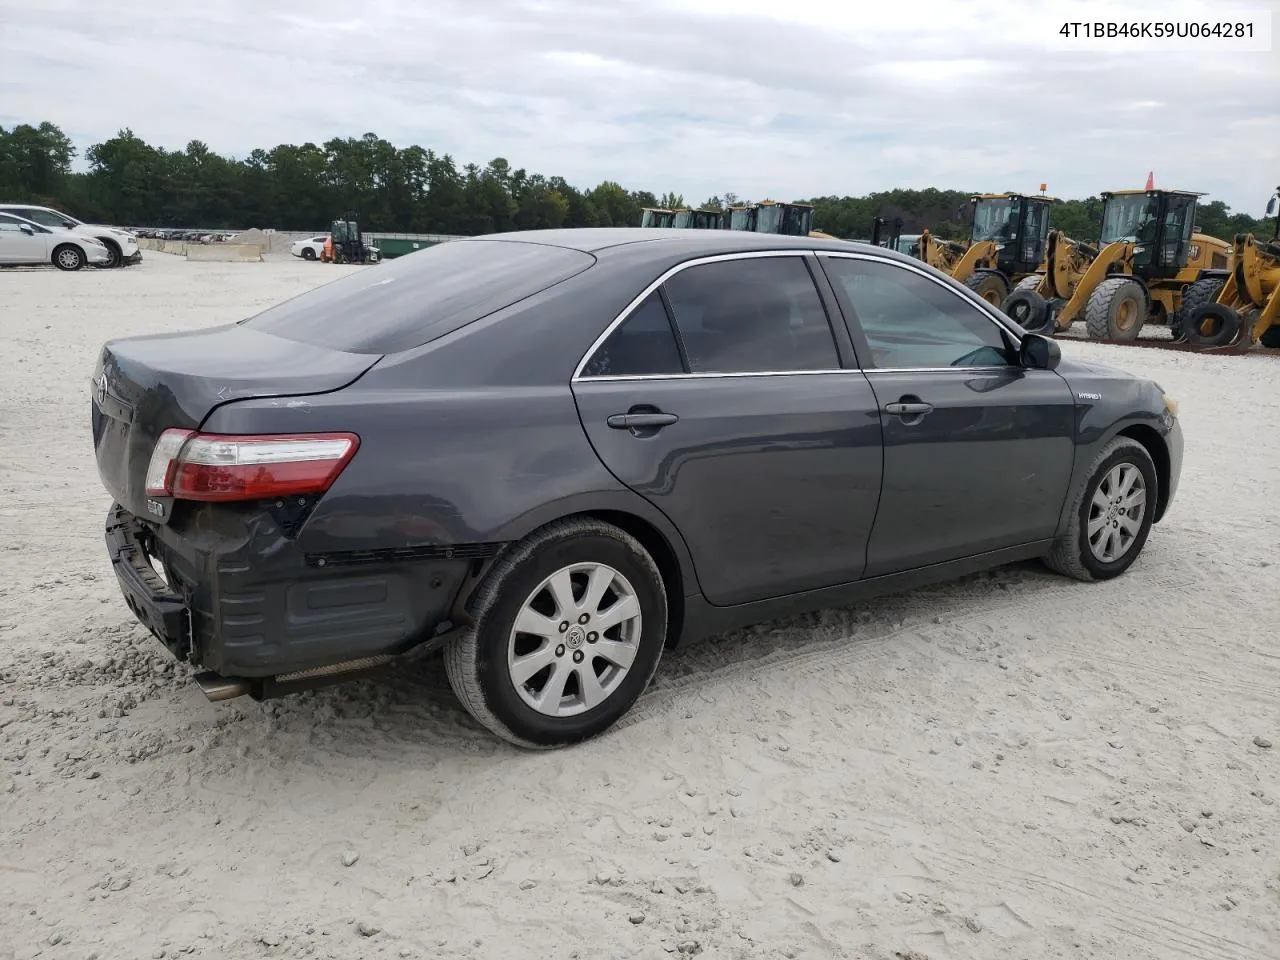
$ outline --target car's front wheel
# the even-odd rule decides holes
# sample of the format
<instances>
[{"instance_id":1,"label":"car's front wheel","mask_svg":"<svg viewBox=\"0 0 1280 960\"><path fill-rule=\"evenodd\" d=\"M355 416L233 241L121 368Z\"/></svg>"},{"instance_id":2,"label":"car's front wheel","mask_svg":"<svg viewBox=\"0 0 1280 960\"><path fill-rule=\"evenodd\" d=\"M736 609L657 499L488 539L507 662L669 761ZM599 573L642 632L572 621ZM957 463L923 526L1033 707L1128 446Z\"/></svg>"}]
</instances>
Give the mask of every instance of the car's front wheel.
<instances>
[{"instance_id":1,"label":"car's front wheel","mask_svg":"<svg viewBox=\"0 0 1280 960\"><path fill-rule=\"evenodd\" d=\"M74 271L82 269L88 261L80 247L70 244L64 244L54 251L52 259L54 265L63 271Z\"/></svg>"},{"instance_id":2,"label":"car's front wheel","mask_svg":"<svg viewBox=\"0 0 1280 960\"><path fill-rule=\"evenodd\" d=\"M1131 566L1142 550L1149 534L1157 504L1158 476L1151 456L1143 445L1130 438L1121 436L1114 439L1099 453L1073 501L1069 530L1055 545L1045 562L1055 571L1082 581L1100 581L1119 576Z\"/></svg>"},{"instance_id":3,"label":"car's front wheel","mask_svg":"<svg viewBox=\"0 0 1280 960\"><path fill-rule=\"evenodd\" d=\"M661 657L667 635L667 601L662 577L651 556L639 542L619 528L590 518L575 518L551 523L515 546L499 560L478 589L472 611L476 625L445 648L445 665L450 685L467 711L491 732L521 747L548 748L574 744L604 732L626 713L648 685Z\"/></svg>"},{"instance_id":4,"label":"car's front wheel","mask_svg":"<svg viewBox=\"0 0 1280 960\"><path fill-rule=\"evenodd\" d=\"M311 247L304 247L302 250L301 255L303 259L312 261L316 260L317 256L316 251Z\"/></svg>"}]
</instances>

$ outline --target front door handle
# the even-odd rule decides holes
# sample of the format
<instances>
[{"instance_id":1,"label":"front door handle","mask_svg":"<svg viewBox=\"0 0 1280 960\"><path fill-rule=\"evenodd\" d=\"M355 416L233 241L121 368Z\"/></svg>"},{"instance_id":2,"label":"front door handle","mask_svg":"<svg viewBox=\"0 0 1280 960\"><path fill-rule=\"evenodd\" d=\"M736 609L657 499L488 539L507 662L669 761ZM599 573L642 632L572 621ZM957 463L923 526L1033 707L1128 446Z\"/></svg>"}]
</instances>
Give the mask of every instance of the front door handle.
<instances>
[{"instance_id":1,"label":"front door handle","mask_svg":"<svg viewBox=\"0 0 1280 960\"><path fill-rule=\"evenodd\" d=\"M608 426L615 429L651 429L663 427L676 423L679 419L675 414L660 412L652 412L650 413L637 413L617 414L609 416L606 421Z\"/></svg>"},{"instance_id":2,"label":"front door handle","mask_svg":"<svg viewBox=\"0 0 1280 960\"><path fill-rule=\"evenodd\" d=\"M886 405L884 409L887 413L903 416L919 416L933 411L933 405L925 402L894 402Z\"/></svg>"}]
</instances>

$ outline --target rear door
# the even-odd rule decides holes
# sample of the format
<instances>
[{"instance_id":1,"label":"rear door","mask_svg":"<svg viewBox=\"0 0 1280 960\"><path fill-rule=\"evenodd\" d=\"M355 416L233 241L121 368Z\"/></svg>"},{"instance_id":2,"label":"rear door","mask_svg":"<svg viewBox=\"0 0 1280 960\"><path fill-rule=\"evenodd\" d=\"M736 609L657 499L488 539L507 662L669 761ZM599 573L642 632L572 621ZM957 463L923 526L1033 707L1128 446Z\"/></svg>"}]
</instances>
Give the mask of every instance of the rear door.
<instances>
[{"instance_id":1,"label":"rear door","mask_svg":"<svg viewBox=\"0 0 1280 960\"><path fill-rule=\"evenodd\" d=\"M815 284L816 262L801 250L707 258L683 264L642 295L587 354L574 377L573 390L585 430L600 458L619 480L660 508L677 525L690 549L704 596L713 604L729 605L856 580L862 575L881 479L880 425L876 403L867 379L855 367L846 329L830 324L827 307L835 314L834 301Z\"/></svg>"},{"instance_id":2,"label":"rear door","mask_svg":"<svg viewBox=\"0 0 1280 960\"><path fill-rule=\"evenodd\" d=\"M1066 495L1075 456L1075 405L1069 385L1054 371L1025 369L1018 364L1015 341L1001 325L967 297L927 270L869 255L823 254L819 258L850 321L852 336L878 400L884 435L884 481L875 525L868 548L867 577L886 574L1053 537Z\"/></svg>"}]
</instances>

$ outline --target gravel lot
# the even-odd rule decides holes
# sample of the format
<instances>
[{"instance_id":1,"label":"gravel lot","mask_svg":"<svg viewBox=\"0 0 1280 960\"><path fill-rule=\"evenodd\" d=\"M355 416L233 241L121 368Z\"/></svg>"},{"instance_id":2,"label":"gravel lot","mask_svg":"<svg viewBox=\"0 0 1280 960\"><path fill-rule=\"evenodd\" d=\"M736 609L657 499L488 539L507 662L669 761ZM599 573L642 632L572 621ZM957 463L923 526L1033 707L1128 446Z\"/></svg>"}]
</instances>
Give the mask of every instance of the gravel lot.
<instances>
[{"instance_id":1,"label":"gravel lot","mask_svg":"<svg viewBox=\"0 0 1280 960\"><path fill-rule=\"evenodd\" d=\"M0 271L0 344L7 373L0 397L0 957L288 957L760 957L943 960L980 957L1247 960L1280 955L1280 409L1280 361L1270 357L1218 358L1070 342L1064 349L1154 376L1180 400L1188 447L1179 498L1129 575L1104 585L1076 585L1030 564L891 599L729 634L665 657L654 687L615 732L577 749L533 755L510 749L476 727L453 701L438 661L389 682L358 682L281 701L209 703L127 611L107 562L101 528L109 504L96 475L88 426L88 378L101 340L229 321L351 269L286 260L224 266L148 253L141 266L121 271Z\"/></svg>"}]
</instances>

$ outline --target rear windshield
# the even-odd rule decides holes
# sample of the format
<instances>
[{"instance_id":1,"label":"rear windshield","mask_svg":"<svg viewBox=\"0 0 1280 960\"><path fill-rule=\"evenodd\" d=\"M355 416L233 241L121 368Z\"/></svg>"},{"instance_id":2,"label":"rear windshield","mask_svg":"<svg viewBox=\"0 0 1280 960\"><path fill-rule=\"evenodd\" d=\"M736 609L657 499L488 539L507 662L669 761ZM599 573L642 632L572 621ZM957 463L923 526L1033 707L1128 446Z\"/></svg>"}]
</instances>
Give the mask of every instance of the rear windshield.
<instances>
[{"instance_id":1,"label":"rear windshield","mask_svg":"<svg viewBox=\"0 0 1280 960\"><path fill-rule=\"evenodd\" d=\"M446 241L430 248L362 269L283 302L243 321L243 325L280 337L350 353L387 354L414 348L539 292L582 271L594 263L594 257L580 251L532 243L490 240ZM318 268L339 271L350 268L339 266Z\"/></svg>"}]
</instances>

